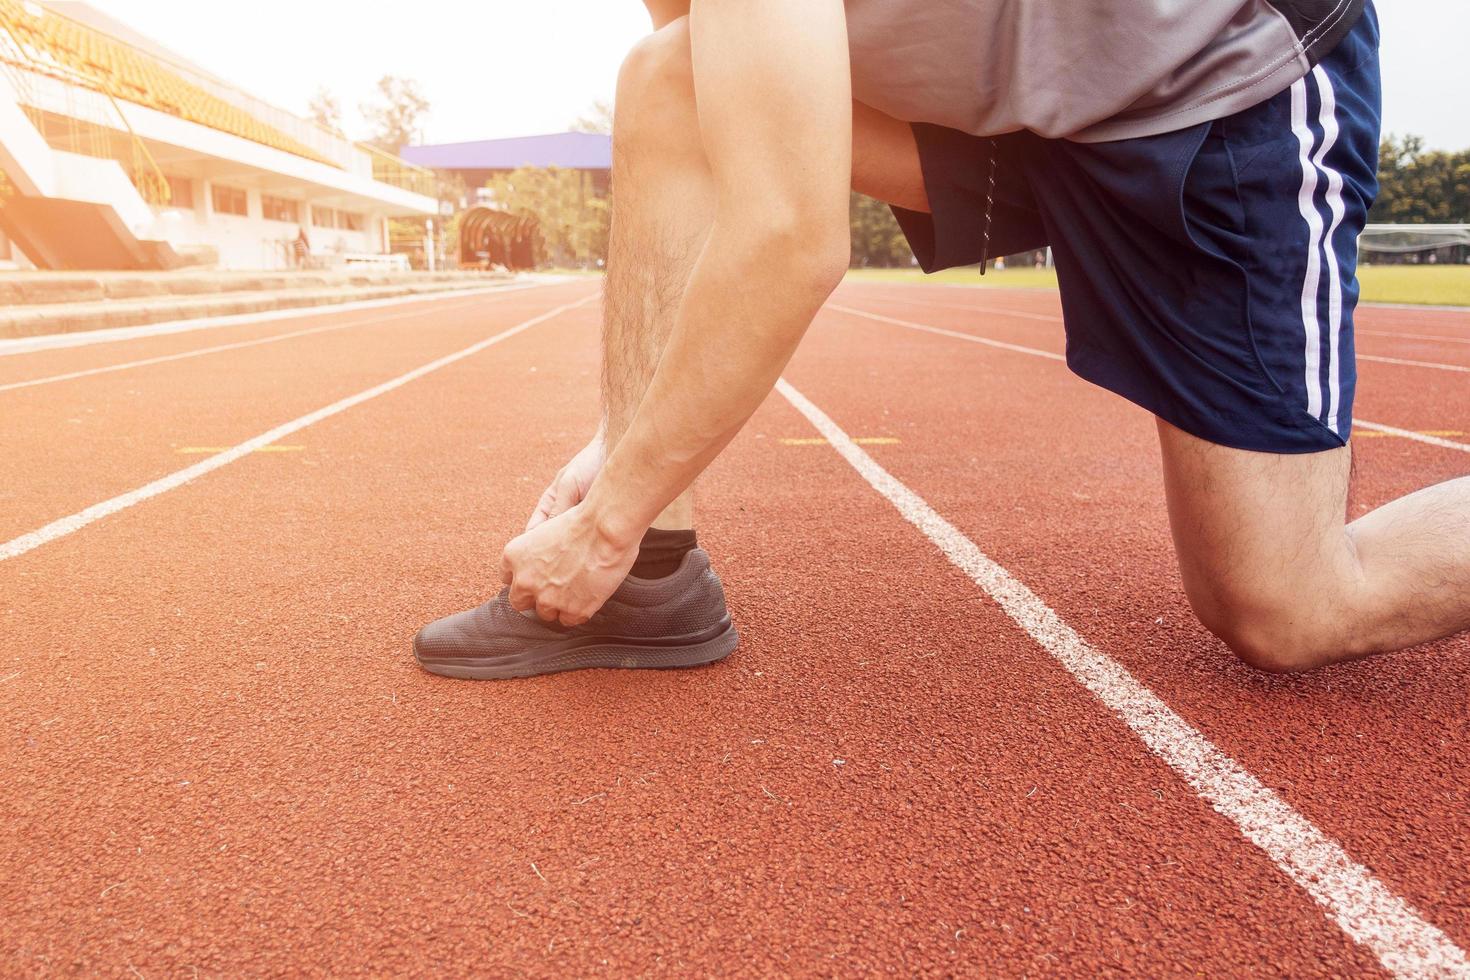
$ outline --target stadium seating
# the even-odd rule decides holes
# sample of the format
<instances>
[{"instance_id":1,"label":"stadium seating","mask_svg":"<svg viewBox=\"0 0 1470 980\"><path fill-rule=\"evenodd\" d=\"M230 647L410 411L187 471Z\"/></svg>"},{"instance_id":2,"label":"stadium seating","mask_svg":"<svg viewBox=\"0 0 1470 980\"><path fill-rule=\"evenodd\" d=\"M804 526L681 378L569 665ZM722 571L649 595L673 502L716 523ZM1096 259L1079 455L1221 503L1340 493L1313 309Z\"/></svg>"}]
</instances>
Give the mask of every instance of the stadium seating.
<instances>
[{"instance_id":1,"label":"stadium seating","mask_svg":"<svg viewBox=\"0 0 1470 980\"><path fill-rule=\"evenodd\" d=\"M14 67L55 76L73 84L81 83L117 98L322 163L337 165L279 130L256 119L247 112L185 79L159 60L87 26L19 0L0 0L0 30L7 32L24 59ZM10 62L16 57L8 45L0 46L0 58Z\"/></svg>"}]
</instances>

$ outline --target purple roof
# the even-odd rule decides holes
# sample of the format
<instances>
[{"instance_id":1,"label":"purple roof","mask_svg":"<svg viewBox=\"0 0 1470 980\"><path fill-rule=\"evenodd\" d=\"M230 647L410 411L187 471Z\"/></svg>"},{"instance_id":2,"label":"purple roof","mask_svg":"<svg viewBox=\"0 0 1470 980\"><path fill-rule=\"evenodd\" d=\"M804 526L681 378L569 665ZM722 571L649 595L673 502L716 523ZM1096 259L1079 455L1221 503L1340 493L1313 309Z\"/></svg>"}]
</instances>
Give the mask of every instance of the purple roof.
<instances>
[{"instance_id":1,"label":"purple roof","mask_svg":"<svg viewBox=\"0 0 1470 980\"><path fill-rule=\"evenodd\" d=\"M591 170L611 169L611 137L605 134L567 132L547 135L404 147L399 155L406 161L426 168L442 170L477 170L514 169L521 166L550 167Z\"/></svg>"}]
</instances>

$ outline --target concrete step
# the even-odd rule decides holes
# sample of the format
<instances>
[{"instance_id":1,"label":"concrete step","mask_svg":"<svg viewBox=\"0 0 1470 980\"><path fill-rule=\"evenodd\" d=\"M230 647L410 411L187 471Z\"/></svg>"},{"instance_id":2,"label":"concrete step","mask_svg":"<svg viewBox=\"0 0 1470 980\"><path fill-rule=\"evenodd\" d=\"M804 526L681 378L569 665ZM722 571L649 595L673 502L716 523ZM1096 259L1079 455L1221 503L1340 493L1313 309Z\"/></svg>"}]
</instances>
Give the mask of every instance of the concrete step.
<instances>
[{"instance_id":1,"label":"concrete step","mask_svg":"<svg viewBox=\"0 0 1470 980\"><path fill-rule=\"evenodd\" d=\"M476 282L491 282L505 279L507 274L480 272L405 273L386 270L360 269L337 271L235 272L184 270L169 272L0 272L0 305L5 307L134 299L148 297L200 296L225 293L395 286L428 283L452 283L466 286Z\"/></svg>"},{"instance_id":2,"label":"concrete step","mask_svg":"<svg viewBox=\"0 0 1470 980\"><path fill-rule=\"evenodd\" d=\"M428 295L466 289L501 289L513 282L510 276L492 277L479 276L472 278L338 285L322 288L257 289L187 295L158 295L135 298L79 302L57 302L0 309L0 338L25 337L294 308L303 308L414 295Z\"/></svg>"}]
</instances>

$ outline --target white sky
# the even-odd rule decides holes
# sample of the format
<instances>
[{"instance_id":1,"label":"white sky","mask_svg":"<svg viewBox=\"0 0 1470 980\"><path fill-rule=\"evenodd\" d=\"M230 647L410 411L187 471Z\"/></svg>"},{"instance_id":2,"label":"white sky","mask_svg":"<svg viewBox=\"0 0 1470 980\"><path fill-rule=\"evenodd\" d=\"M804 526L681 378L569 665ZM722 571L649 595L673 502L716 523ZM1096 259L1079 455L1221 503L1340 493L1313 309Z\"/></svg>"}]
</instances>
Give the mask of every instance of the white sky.
<instances>
[{"instance_id":1,"label":"white sky","mask_svg":"<svg viewBox=\"0 0 1470 980\"><path fill-rule=\"evenodd\" d=\"M320 84L334 91L342 103L350 136L365 136L356 108L384 73L417 79L433 106L424 131L428 142L446 142L562 131L595 100L611 100L621 56L649 25L639 0L417 0L370 4L359 0L257 0L235 3L207 0L92 0L93 6L126 23L210 71L283 108L301 113ZM1464 45L1470 34L1470 3L1465 0L1385 0L1382 6L1385 132L1422 134L1432 148L1470 149L1470 60Z\"/></svg>"}]
</instances>

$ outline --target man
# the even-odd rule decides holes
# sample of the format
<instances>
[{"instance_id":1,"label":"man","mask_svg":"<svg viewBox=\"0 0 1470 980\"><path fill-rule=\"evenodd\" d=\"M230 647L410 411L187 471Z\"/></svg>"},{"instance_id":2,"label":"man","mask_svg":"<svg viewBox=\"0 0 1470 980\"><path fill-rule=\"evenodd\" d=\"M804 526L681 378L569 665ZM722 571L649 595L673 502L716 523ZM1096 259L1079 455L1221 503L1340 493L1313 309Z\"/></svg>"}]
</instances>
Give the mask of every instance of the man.
<instances>
[{"instance_id":1,"label":"man","mask_svg":"<svg viewBox=\"0 0 1470 980\"><path fill-rule=\"evenodd\" d=\"M1058 268L1071 369L1157 416L1170 518L1185 589L1198 617L1250 666L1292 672L1441 638L1470 626L1470 478L1429 487L1346 524L1357 237L1374 194L1379 114L1376 14L1364 0L878 0L693 0L692 10L650 2L657 31L630 53L619 79L614 140L615 212L605 300L604 430L562 470L502 559L507 590L484 606L428 625L414 641L418 660L432 672L465 677L514 676L587 666L683 666L718 660L736 645L720 585L695 541L688 487L761 403L848 263L847 186L889 201L926 271L1050 245Z\"/></svg>"}]
</instances>

